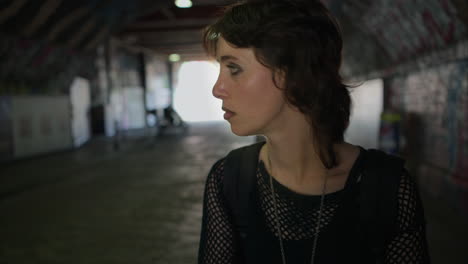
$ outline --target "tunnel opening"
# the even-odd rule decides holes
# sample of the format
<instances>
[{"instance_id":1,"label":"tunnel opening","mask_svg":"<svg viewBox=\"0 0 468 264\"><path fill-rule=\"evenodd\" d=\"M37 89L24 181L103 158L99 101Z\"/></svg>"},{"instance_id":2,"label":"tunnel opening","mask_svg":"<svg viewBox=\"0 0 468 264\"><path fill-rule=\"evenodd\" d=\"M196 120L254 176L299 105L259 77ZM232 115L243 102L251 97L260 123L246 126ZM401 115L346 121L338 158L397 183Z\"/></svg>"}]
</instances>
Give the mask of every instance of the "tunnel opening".
<instances>
[{"instance_id":1,"label":"tunnel opening","mask_svg":"<svg viewBox=\"0 0 468 264\"><path fill-rule=\"evenodd\" d=\"M222 112L221 108L222 104L221 100L213 98L211 90L216 80L219 70L219 66L217 63L206 61L189 61L187 62L183 62L178 71L177 76L177 83L174 90L174 107L184 121L191 122L197 122L222 121Z\"/></svg>"}]
</instances>

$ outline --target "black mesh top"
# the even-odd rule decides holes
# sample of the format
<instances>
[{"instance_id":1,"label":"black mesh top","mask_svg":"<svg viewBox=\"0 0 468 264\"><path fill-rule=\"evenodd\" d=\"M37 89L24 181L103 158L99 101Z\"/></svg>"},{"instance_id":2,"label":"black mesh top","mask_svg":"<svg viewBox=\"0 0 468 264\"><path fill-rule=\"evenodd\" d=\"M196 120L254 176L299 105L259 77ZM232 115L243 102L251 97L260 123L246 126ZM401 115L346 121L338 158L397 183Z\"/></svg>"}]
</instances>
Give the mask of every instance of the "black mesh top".
<instances>
[{"instance_id":1,"label":"black mesh top","mask_svg":"<svg viewBox=\"0 0 468 264\"><path fill-rule=\"evenodd\" d=\"M236 240L235 229L222 190L224 171L224 159L220 159L213 167L206 181L204 201L204 213L198 260L198 264L222 264L239 263L239 244ZM298 194L290 190L273 179L282 235L285 248L287 263L310 263L311 247L317 222L320 196ZM385 263L429 263L429 259L425 234L424 214L415 184L406 171L400 178L397 202L397 217L398 233L386 247L385 256ZM322 217L322 223L319 228L320 232L317 248L320 261L314 263L339 263L336 257L342 253L343 249L351 248L357 243L353 240L340 239L338 234L326 230L335 228L338 218L344 218L343 214L338 213L349 198L344 196L344 192L347 187L355 192L359 190L359 176L354 184L347 184L344 190L325 195L325 200ZM268 256L269 260L259 259L263 263L282 263L275 224L274 211L272 195L269 184L269 176L261 160L257 168L256 190L255 194L259 213L253 217L260 219L256 227L265 230L259 243L272 245L273 250L266 249L265 252L255 252L255 254ZM345 226L353 219L342 219L341 225ZM346 263L356 263L348 256ZM339 246L340 242L344 245L342 249Z\"/></svg>"}]
</instances>

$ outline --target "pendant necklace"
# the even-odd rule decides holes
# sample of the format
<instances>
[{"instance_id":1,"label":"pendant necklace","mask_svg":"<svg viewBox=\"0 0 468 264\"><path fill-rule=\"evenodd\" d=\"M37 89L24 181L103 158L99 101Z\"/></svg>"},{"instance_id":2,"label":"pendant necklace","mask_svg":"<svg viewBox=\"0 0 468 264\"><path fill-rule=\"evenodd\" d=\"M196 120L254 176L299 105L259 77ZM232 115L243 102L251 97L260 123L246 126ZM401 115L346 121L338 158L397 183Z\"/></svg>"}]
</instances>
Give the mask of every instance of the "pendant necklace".
<instances>
[{"instance_id":1,"label":"pendant necklace","mask_svg":"<svg viewBox=\"0 0 468 264\"><path fill-rule=\"evenodd\" d=\"M273 198L274 210L276 226L280 247L282 259L282 264L286 264L286 260L285 255L282 238L278 213L278 208L275 195L275 192L272 179L272 165L270 157L270 153L268 149L267 155L269 168L270 170L269 176L270 187L272 194ZM322 218L322 214L325 197L327 182L328 177L325 176L321 197L317 223L316 225L313 244L312 251L311 260L310 264L314 264L316 252L316 248L318 240L319 234Z\"/></svg>"}]
</instances>

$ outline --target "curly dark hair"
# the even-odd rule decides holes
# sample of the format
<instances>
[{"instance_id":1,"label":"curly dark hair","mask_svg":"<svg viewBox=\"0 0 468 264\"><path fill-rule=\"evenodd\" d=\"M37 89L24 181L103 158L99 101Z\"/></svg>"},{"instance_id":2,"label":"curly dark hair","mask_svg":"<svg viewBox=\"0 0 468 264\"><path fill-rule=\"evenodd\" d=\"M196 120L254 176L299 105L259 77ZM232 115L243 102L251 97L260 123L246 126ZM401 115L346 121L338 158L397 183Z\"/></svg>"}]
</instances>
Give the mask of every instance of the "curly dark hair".
<instances>
[{"instance_id":1,"label":"curly dark hair","mask_svg":"<svg viewBox=\"0 0 468 264\"><path fill-rule=\"evenodd\" d=\"M227 7L220 18L216 22L205 29L203 39L205 49L209 55L216 56L217 43L220 36L237 48L252 48L257 60L262 64L272 70L272 77L275 84L279 89L274 73L282 72L285 79L284 92L287 102L296 107L306 116L312 130L316 151L326 168L331 168L337 166L337 159L333 149L333 144L344 142L344 134L349 122L351 102L348 87L343 82L339 72L341 64L342 40L341 32L338 23L325 6L317 0L247 0Z\"/></svg>"}]
</instances>

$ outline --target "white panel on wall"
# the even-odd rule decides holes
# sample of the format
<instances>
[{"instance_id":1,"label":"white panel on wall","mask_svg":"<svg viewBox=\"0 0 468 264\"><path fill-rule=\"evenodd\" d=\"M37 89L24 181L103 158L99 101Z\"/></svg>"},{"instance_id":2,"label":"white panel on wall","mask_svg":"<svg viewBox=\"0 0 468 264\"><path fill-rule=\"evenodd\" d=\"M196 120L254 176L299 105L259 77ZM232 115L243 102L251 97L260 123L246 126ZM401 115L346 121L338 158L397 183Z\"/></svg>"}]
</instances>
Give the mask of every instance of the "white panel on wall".
<instances>
[{"instance_id":1,"label":"white panel on wall","mask_svg":"<svg viewBox=\"0 0 468 264\"><path fill-rule=\"evenodd\" d=\"M71 123L72 129L73 143L75 147L79 147L90 139L90 126L89 115L88 115L90 107L90 88L89 81L83 78L77 77L73 82L70 89L70 96L72 111L72 118Z\"/></svg>"},{"instance_id":2,"label":"white panel on wall","mask_svg":"<svg viewBox=\"0 0 468 264\"><path fill-rule=\"evenodd\" d=\"M124 99L122 95L123 93L119 90L115 89L111 91L110 98L110 104L106 108L106 135L111 136L115 135L116 130L125 130L126 128L124 113Z\"/></svg>"},{"instance_id":3,"label":"white panel on wall","mask_svg":"<svg viewBox=\"0 0 468 264\"><path fill-rule=\"evenodd\" d=\"M117 120L115 116L115 107L112 105L114 104L106 104L105 107L105 135L109 137L111 137L115 135L116 133L116 124ZM113 98L111 93L111 103Z\"/></svg>"},{"instance_id":4,"label":"white panel on wall","mask_svg":"<svg viewBox=\"0 0 468 264\"><path fill-rule=\"evenodd\" d=\"M70 119L71 114L69 100L68 96L19 96L12 98L14 155L15 158L22 157L59 150L67 149L73 147Z\"/></svg>"},{"instance_id":5,"label":"white panel on wall","mask_svg":"<svg viewBox=\"0 0 468 264\"><path fill-rule=\"evenodd\" d=\"M378 139L380 122L380 118L383 108L383 81L380 79L376 79L367 81L359 87L351 89L351 96L353 104L352 107L352 112L350 120L350 124L345 134L345 141L368 148L378 148Z\"/></svg>"},{"instance_id":6,"label":"white panel on wall","mask_svg":"<svg viewBox=\"0 0 468 264\"><path fill-rule=\"evenodd\" d=\"M145 127L145 115L146 117L144 106L143 99L144 101L143 93L144 95L143 88L139 87L129 87L123 89L124 97L124 105L125 129L136 129Z\"/></svg>"}]
</instances>

